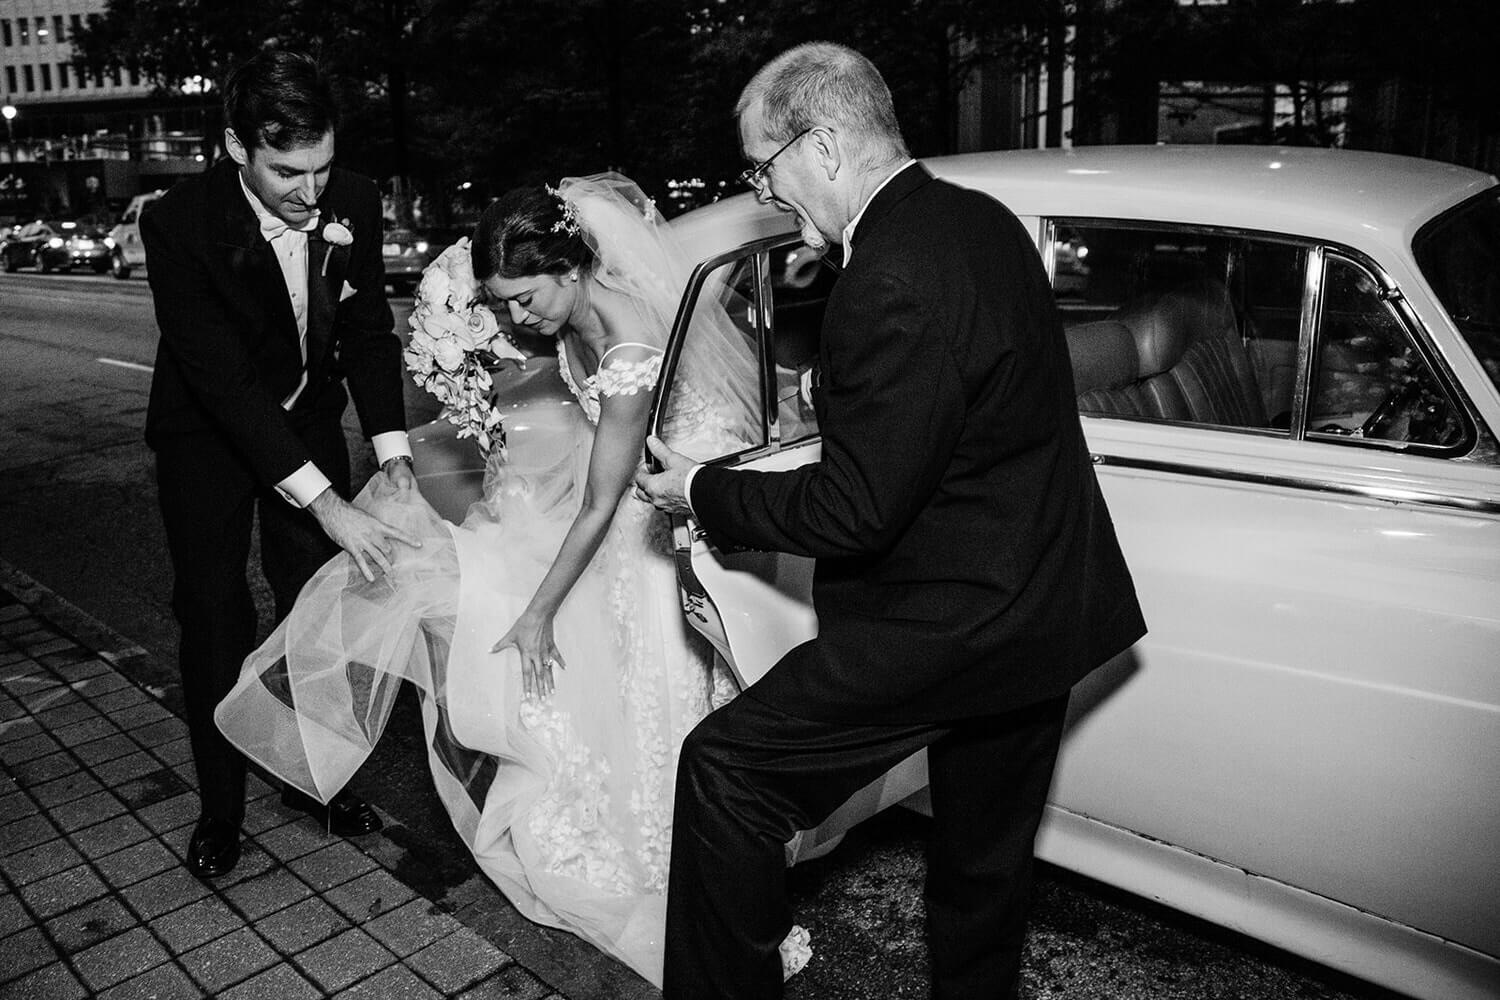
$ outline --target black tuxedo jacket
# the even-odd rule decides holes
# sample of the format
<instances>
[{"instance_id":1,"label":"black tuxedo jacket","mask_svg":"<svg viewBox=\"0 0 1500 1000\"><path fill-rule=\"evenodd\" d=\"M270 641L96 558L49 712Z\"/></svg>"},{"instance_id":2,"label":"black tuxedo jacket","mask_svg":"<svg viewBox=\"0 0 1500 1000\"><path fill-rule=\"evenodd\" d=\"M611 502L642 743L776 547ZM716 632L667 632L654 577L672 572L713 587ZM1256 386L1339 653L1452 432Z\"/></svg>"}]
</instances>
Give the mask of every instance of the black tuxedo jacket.
<instances>
[{"instance_id":1,"label":"black tuxedo jacket","mask_svg":"<svg viewBox=\"0 0 1500 1000\"><path fill-rule=\"evenodd\" d=\"M1131 580L1095 477L1077 416L1069 357L1048 281L1034 245L1013 213L986 195L939 182L916 164L899 173L868 205L853 237L851 258L830 295L821 341L821 391L815 401L822 437L822 461L794 471L767 473L704 467L694 477L691 502L709 536L744 546L816 557L813 591L820 636L790 653L749 692L802 717L870 722L927 721L1000 712L1061 694L1093 668L1131 644L1146 631Z\"/></svg>"},{"instance_id":2,"label":"black tuxedo jacket","mask_svg":"<svg viewBox=\"0 0 1500 1000\"><path fill-rule=\"evenodd\" d=\"M203 174L178 182L154 205L141 224L160 337L146 423L146 439L155 449L172 435L214 434L242 455L263 485L280 482L310 458L295 429L309 419L339 419L348 399L341 383L347 379L365 435L405 429L400 346L384 291L381 206L377 189L370 180L335 167L319 202L320 222L308 238L308 383L290 413L280 405L299 383L303 366L294 312L280 267L241 188L235 163L225 159ZM344 219L353 235L353 244L338 247L322 240L323 226Z\"/></svg>"}]
</instances>

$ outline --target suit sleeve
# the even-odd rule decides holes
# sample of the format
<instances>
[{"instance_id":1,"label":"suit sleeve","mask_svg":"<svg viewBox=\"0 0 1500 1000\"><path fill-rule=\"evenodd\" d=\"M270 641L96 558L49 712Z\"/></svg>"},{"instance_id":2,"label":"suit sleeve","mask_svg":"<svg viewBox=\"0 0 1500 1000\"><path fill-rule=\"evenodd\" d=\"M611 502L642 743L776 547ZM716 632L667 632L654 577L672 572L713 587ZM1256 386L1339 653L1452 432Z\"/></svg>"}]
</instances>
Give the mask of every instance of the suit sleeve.
<instances>
[{"instance_id":1,"label":"suit sleeve","mask_svg":"<svg viewBox=\"0 0 1500 1000\"><path fill-rule=\"evenodd\" d=\"M825 398L821 461L796 470L772 473L704 467L693 477L691 502L699 521L713 537L745 547L781 551L818 558L853 556L884 550L930 500L947 467L965 415L963 384L935 306L899 276L878 272L863 276L858 286L841 289L838 321L825 327L822 362Z\"/></svg>"},{"instance_id":2,"label":"suit sleeve","mask_svg":"<svg viewBox=\"0 0 1500 1000\"><path fill-rule=\"evenodd\" d=\"M340 360L365 437L406 429L400 340L393 331L394 319L385 292L384 264L381 253L382 219L379 196L373 184L361 179L353 221L354 241L345 282L356 291L338 306L334 319Z\"/></svg>"},{"instance_id":3,"label":"suit sleeve","mask_svg":"<svg viewBox=\"0 0 1500 1000\"><path fill-rule=\"evenodd\" d=\"M161 206L141 218L141 235L150 265L148 276L163 347L158 363L174 363L188 389L249 462L264 485L279 483L311 459L279 401L261 380L237 330L241 320L235 316L228 302L214 290L204 255L212 250L183 213L192 206Z\"/></svg>"}]
</instances>

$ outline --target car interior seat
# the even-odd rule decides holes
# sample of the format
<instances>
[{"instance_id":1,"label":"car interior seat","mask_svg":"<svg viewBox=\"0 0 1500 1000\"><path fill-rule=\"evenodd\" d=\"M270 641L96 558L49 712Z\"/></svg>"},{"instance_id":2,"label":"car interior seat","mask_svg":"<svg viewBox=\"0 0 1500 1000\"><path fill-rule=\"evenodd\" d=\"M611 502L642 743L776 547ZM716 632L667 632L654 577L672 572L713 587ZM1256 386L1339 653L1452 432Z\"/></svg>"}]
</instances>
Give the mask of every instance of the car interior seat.
<instances>
[{"instance_id":1,"label":"car interior seat","mask_svg":"<svg viewBox=\"0 0 1500 1000\"><path fill-rule=\"evenodd\" d=\"M1178 422L1260 428L1268 425L1264 402L1250 359L1242 343L1228 293L1221 282L1207 278L1128 302L1105 320L1079 325L1068 332L1080 412L1108 415L1132 415Z\"/></svg>"}]
</instances>

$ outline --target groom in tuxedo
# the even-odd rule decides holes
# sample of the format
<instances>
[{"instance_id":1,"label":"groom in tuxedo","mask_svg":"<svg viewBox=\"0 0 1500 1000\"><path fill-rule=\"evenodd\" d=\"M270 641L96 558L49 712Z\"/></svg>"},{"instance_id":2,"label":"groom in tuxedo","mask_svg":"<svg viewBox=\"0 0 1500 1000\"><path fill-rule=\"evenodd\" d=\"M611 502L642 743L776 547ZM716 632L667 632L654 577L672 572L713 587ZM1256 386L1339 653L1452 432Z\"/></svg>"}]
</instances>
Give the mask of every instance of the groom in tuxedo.
<instances>
[{"instance_id":1,"label":"groom in tuxedo","mask_svg":"<svg viewBox=\"0 0 1500 1000\"><path fill-rule=\"evenodd\" d=\"M368 580L388 568L393 544L415 541L348 504L351 466L340 421L350 394L385 475L401 490L413 487L402 392L401 348L384 291L381 205L373 182L332 166L337 112L330 87L315 62L302 54L267 50L238 67L223 86L227 160L173 187L141 221L160 337L146 422L146 439L156 454L159 497L174 574L173 607L181 629L179 667L202 808L185 863L200 878L224 875L239 861L247 762L217 731L213 708L231 688L256 638L257 616L246 576L253 521L258 509L262 566L280 619L315 570L342 547ZM380 820L366 804L345 794L325 806L289 789L282 801L314 815L333 833L354 835L379 830Z\"/></svg>"},{"instance_id":2,"label":"groom in tuxedo","mask_svg":"<svg viewBox=\"0 0 1500 1000\"><path fill-rule=\"evenodd\" d=\"M928 751L933 822L926 893L934 998L988 1000L1015 994L1029 902L1033 849L1074 683L1144 634L1144 621L1081 435L1065 341L1045 271L1028 233L1004 205L935 179L907 153L886 85L870 61L843 46L815 43L788 50L757 73L736 106L747 181L762 199L794 213L809 245L840 244L844 266L826 307L814 400L823 446L818 464L772 474L694 465L651 439L665 472L638 476L638 487L663 509L690 514L719 543L815 556L814 598L820 634L794 649L743 694L705 719L682 745L677 785L667 915L664 993L668 1000L780 997L783 979L777 949L790 924L782 847L798 829L814 828L850 795L920 748Z\"/></svg>"}]
</instances>

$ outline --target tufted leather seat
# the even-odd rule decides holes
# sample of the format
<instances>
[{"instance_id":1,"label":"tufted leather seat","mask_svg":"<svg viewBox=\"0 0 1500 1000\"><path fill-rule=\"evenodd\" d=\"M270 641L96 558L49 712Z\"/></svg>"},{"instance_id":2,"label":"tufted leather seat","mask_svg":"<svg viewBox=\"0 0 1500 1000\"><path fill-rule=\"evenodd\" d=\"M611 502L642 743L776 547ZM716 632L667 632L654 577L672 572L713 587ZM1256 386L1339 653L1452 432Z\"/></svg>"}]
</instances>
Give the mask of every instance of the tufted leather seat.
<instances>
[{"instance_id":1,"label":"tufted leather seat","mask_svg":"<svg viewBox=\"0 0 1500 1000\"><path fill-rule=\"evenodd\" d=\"M1219 282L1205 281L1183 286L1126 304L1107 319L1074 327L1067 331L1080 413L1138 416L1182 422L1227 426L1266 427L1268 422L1252 364L1242 344L1226 290Z\"/></svg>"}]
</instances>

